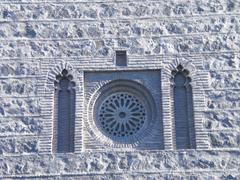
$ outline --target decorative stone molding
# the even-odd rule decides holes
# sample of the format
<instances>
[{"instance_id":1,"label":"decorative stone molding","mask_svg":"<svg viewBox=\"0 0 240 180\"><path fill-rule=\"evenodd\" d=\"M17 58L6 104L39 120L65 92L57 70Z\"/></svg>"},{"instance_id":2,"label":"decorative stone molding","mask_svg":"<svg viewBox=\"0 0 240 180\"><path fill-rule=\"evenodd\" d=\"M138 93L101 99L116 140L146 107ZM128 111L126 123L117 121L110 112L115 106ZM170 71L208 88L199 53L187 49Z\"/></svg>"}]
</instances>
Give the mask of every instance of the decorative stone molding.
<instances>
[{"instance_id":1,"label":"decorative stone molding","mask_svg":"<svg viewBox=\"0 0 240 180\"><path fill-rule=\"evenodd\" d=\"M205 79L206 75L204 72L199 72L196 67L193 61L181 57L174 59L172 63L168 64L163 68L162 73L162 83L163 95L162 93L163 101L163 117L164 135L165 149L176 149L176 141L174 133L175 129L174 124L174 107L172 87L172 82L171 82L174 77L174 71L178 71L177 68L180 65L189 72L188 76L192 79L190 83L192 87L193 102L194 120L196 140L196 149L204 149L208 148L207 139L207 134L203 130L203 119L202 121L203 116L202 114L205 107L204 93L203 88L201 81Z\"/></svg>"}]
</instances>

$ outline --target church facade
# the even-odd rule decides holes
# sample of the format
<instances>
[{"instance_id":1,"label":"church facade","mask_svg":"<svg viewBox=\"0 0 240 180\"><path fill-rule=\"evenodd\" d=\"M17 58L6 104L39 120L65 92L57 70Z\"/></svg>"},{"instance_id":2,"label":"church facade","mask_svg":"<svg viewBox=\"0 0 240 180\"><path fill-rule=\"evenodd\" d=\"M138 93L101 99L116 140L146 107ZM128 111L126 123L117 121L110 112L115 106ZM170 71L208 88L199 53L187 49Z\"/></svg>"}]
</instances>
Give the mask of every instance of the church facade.
<instances>
[{"instance_id":1,"label":"church facade","mask_svg":"<svg viewBox=\"0 0 240 180\"><path fill-rule=\"evenodd\" d=\"M52 0L48 1L38 0L2 0L0 6L0 168L0 177L4 179L20 178L57 179L240 179L240 172L240 57L240 3L232 0L187 0L169 1L143 0L139 1L119 0L86 1L82 0Z\"/></svg>"}]
</instances>

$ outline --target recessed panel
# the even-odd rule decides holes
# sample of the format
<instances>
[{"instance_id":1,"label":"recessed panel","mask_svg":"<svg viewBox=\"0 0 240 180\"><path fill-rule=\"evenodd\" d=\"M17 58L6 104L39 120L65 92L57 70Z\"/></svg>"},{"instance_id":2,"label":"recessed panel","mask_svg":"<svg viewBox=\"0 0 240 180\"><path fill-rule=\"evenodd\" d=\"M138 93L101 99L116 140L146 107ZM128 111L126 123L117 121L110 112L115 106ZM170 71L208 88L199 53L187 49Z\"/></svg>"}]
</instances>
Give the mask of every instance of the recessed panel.
<instances>
[{"instance_id":1,"label":"recessed panel","mask_svg":"<svg viewBox=\"0 0 240 180\"><path fill-rule=\"evenodd\" d=\"M86 148L95 149L109 148L107 147L118 149L118 148L143 149L162 149L163 145L161 114L161 104L160 71L122 71L120 72L89 72L85 73L85 103L85 107L87 110L87 114L85 118L85 136Z\"/></svg>"}]
</instances>

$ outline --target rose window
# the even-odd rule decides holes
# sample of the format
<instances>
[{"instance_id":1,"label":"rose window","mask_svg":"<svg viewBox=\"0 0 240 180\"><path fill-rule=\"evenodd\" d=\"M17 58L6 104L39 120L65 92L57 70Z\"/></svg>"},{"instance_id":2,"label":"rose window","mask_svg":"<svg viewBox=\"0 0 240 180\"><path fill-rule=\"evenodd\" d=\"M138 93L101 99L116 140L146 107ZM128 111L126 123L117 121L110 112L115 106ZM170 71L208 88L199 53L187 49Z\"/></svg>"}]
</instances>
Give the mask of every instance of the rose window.
<instances>
[{"instance_id":1,"label":"rose window","mask_svg":"<svg viewBox=\"0 0 240 180\"><path fill-rule=\"evenodd\" d=\"M125 137L129 137L135 134L142 129L144 125L146 122L146 113L145 104L136 96L128 92L119 92L111 95L105 98L105 99L101 105L99 110L98 115L99 124L102 130L107 134L118 138Z\"/></svg>"},{"instance_id":2,"label":"rose window","mask_svg":"<svg viewBox=\"0 0 240 180\"><path fill-rule=\"evenodd\" d=\"M115 146L121 146L121 144L132 144L137 143L150 132L154 121L155 111L155 105L152 97L146 88L137 82L125 80L117 80L103 86L93 98L91 102L94 106L92 113L93 121L89 120L92 122L93 134L96 134L96 138L104 142L109 143Z\"/></svg>"}]
</instances>

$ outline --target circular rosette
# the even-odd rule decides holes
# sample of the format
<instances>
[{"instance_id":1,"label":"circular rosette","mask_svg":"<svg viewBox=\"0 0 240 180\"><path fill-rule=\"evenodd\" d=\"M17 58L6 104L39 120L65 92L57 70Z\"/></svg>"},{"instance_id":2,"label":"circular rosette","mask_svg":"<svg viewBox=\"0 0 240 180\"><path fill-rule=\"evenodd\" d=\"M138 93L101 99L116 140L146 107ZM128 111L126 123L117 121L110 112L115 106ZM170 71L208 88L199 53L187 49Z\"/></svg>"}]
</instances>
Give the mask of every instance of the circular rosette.
<instances>
[{"instance_id":1,"label":"circular rosette","mask_svg":"<svg viewBox=\"0 0 240 180\"><path fill-rule=\"evenodd\" d=\"M118 92L112 94L105 98L105 99L101 105L100 105L97 117L98 117L99 124L101 128L104 132L110 136L113 136L117 138L129 137L134 135L143 128L145 123L146 123L146 118L147 116L144 102L140 99L134 95L128 92Z\"/></svg>"},{"instance_id":2,"label":"circular rosette","mask_svg":"<svg viewBox=\"0 0 240 180\"><path fill-rule=\"evenodd\" d=\"M124 145L129 146L133 146L137 144L145 137L150 133L155 117L156 112L154 100L148 90L142 85L138 83L133 81L123 80L116 80L105 85L100 88L97 92L92 98L90 102L90 109L92 109L89 120L89 124L92 130L91 133L95 135L97 139L115 147L123 147Z\"/></svg>"}]
</instances>

